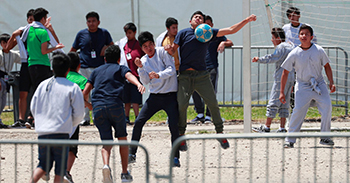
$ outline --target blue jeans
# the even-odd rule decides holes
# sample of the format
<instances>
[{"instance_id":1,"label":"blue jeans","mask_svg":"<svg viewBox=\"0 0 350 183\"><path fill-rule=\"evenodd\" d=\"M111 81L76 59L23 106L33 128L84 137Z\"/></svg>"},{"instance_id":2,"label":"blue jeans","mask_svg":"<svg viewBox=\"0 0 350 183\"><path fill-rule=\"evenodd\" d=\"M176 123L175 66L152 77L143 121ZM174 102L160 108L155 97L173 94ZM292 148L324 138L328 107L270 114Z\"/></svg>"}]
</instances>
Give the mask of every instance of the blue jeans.
<instances>
[{"instance_id":1,"label":"blue jeans","mask_svg":"<svg viewBox=\"0 0 350 183\"><path fill-rule=\"evenodd\" d=\"M125 137L127 136L126 127L125 115L124 108L122 104L112 104L114 105L106 106L95 106L93 109L94 123L98 129L99 131L101 140L113 140L112 130L112 126L114 129L116 138L121 137Z\"/></svg>"},{"instance_id":2,"label":"blue jeans","mask_svg":"<svg viewBox=\"0 0 350 183\"><path fill-rule=\"evenodd\" d=\"M171 93L161 94L151 94L143 106L135 122L132 135L132 140L139 141L141 137L142 131L142 129L145 123L156 113L161 110L163 110L167 113L168 117L168 126L171 133L171 140L172 144L179 136L178 123L179 116L178 109L177 96L176 92L169 92ZM137 150L137 146L135 147L131 147L130 149L130 153L132 154L136 154ZM175 156L175 157L179 157L179 153L177 152Z\"/></svg>"},{"instance_id":3,"label":"blue jeans","mask_svg":"<svg viewBox=\"0 0 350 183\"><path fill-rule=\"evenodd\" d=\"M43 170L47 173L49 173L52 168L53 164L54 161L55 163L55 175L63 176L66 170L67 165L68 151L69 147L67 146L55 146L39 145L38 150L38 155L39 163L37 167L42 169ZM47 135L41 135L37 138L40 140L41 139L69 139L69 134L49 134Z\"/></svg>"}]
</instances>

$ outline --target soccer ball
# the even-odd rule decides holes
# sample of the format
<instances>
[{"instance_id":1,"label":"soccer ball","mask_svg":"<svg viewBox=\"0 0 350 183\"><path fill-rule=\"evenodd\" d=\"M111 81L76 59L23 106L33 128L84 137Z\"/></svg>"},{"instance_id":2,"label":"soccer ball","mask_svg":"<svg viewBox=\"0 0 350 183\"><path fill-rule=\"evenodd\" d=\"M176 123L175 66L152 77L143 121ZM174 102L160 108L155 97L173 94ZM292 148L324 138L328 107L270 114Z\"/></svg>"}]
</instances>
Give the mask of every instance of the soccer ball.
<instances>
[{"instance_id":1,"label":"soccer ball","mask_svg":"<svg viewBox=\"0 0 350 183\"><path fill-rule=\"evenodd\" d=\"M212 38L213 34L211 27L207 24L200 24L195 30L195 35L197 40L204 43L208 41Z\"/></svg>"}]
</instances>

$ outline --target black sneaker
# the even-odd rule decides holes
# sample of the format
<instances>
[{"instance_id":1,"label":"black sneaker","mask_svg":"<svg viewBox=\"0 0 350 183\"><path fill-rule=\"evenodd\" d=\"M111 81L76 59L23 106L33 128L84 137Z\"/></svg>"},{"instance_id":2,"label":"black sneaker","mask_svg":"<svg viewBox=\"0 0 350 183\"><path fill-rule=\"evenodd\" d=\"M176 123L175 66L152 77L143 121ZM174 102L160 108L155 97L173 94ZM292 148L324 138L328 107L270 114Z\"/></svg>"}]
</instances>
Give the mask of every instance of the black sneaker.
<instances>
[{"instance_id":1,"label":"black sneaker","mask_svg":"<svg viewBox=\"0 0 350 183\"><path fill-rule=\"evenodd\" d=\"M131 163L135 163L136 161L136 155L132 154L129 154L128 159L128 163L130 164Z\"/></svg>"},{"instance_id":2,"label":"black sneaker","mask_svg":"<svg viewBox=\"0 0 350 183\"><path fill-rule=\"evenodd\" d=\"M205 121L205 117L204 116L200 117L196 116L196 117L188 123L192 124L200 122L203 123Z\"/></svg>"},{"instance_id":3,"label":"black sneaker","mask_svg":"<svg viewBox=\"0 0 350 183\"><path fill-rule=\"evenodd\" d=\"M125 173L123 173L121 174L121 178L122 182L132 182L133 181L133 177L131 176L129 172Z\"/></svg>"},{"instance_id":4,"label":"black sneaker","mask_svg":"<svg viewBox=\"0 0 350 183\"><path fill-rule=\"evenodd\" d=\"M220 144L223 149L226 149L230 147L229 144L228 140L225 138L223 139L217 139L220 143Z\"/></svg>"},{"instance_id":5,"label":"black sneaker","mask_svg":"<svg viewBox=\"0 0 350 183\"><path fill-rule=\"evenodd\" d=\"M13 124L10 126L14 128L19 127L25 127L25 122L22 120L18 120Z\"/></svg>"},{"instance_id":6,"label":"black sneaker","mask_svg":"<svg viewBox=\"0 0 350 183\"><path fill-rule=\"evenodd\" d=\"M252 127L252 129L254 132L265 133L269 133L270 132L270 128L266 127L264 126L266 125L262 125L259 127Z\"/></svg>"},{"instance_id":7,"label":"black sneaker","mask_svg":"<svg viewBox=\"0 0 350 183\"><path fill-rule=\"evenodd\" d=\"M333 140L329 139L321 139L320 142L320 144L324 145L328 145L333 146L334 144Z\"/></svg>"},{"instance_id":8,"label":"black sneaker","mask_svg":"<svg viewBox=\"0 0 350 183\"><path fill-rule=\"evenodd\" d=\"M70 173L69 172L65 172L67 173L64 175L64 182L67 183L74 183L72 179L72 177Z\"/></svg>"},{"instance_id":9,"label":"black sneaker","mask_svg":"<svg viewBox=\"0 0 350 183\"><path fill-rule=\"evenodd\" d=\"M280 133L286 133L288 131L284 128L280 128L275 132Z\"/></svg>"},{"instance_id":10,"label":"black sneaker","mask_svg":"<svg viewBox=\"0 0 350 183\"><path fill-rule=\"evenodd\" d=\"M28 129L32 129L30 128L34 127L34 122L33 124L34 119L33 118L28 118L26 123L25 121L25 125Z\"/></svg>"},{"instance_id":11,"label":"black sneaker","mask_svg":"<svg viewBox=\"0 0 350 183\"><path fill-rule=\"evenodd\" d=\"M292 142L287 142L284 144L284 148L294 148L294 143Z\"/></svg>"},{"instance_id":12,"label":"black sneaker","mask_svg":"<svg viewBox=\"0 0 350 183\"><path fill-rule=\"evenodd\" d=\"M0 128L6 129L10 127L9 126L2 123L2 121L0 121Z\"/></svg>"},{"instance_id":13,"label":"black sneaker","mask_svg":"<svg viewBox=\"0 0 350 183\"><path fill-rule=\"evenodd\" d=\"M78 125L83 126L90 126L90 121L89 120L85 120L83 121Z\"/></svg>"}]
</instances>

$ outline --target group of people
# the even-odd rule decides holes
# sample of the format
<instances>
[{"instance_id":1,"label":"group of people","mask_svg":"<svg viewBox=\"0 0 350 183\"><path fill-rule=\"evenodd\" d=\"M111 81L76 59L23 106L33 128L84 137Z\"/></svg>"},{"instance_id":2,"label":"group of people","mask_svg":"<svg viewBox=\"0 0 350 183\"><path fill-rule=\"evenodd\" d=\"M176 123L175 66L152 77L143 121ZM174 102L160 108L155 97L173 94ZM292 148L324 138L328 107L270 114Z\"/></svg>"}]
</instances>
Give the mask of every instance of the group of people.
<instances>
[{"instance_id":1,"label":"group of people","mask_svg":"<svg viewBox=\"0 0 350 183\"><path fill-rule=\"evenodd\" d=\"M194 12L189 21L190 27L178 32L178 23L176 19L171 17L166 20L166 32L162 33L155 41L151 32L141 32L136 40L136 26L132 23L128 23L123 27L126 37L114 43L108 31L99 27L100 22L98 12L89 12L86 16L87 29L79 31L68 54L63 53L64 45L60 42L50 22L51 17L47 17L48 11L43 8L38 8L34 10L29 10L27 16L27 25L13 32L12 36L8 35L5 41L1 41L4 56L2 62L10 54L17 55L10 58L11 62L4 64L4 75L0 77L2 87L6 81L6 77L11 68L5 65L22 62L20 77L21 92L19 120L14 123L12 127L34 126L39 139L79 139L79 124L90 123L89 110L92 110L94 124L98 128L101 140L111 140L115 137L119 140L127 140L126 124L130 122L129 113L131 106L134 110L136 117L131 140L140 141L143 126L158 110L165 110L168 116L168 123L171 134L171 142L175 141L178 137L185 134L187 122L187 109L190 97L195 90L200 95L210 110L214 125L217 133L223 133L223 125L213 85L210 80L208 69L217 69L217 59L210 68L206 65L206 57L218 58L216 53L233 44L223 36L235 33L248 23L256 20L256 15L251 15L238 23L229 27L221 29L213 29L213 37L209 42L201 43L195 38L194 29L208 19L208 24L213 26L213 19L199 11ZM33 173L30 182L36 182L41 178L46 179L55 161L55 182L65 181L73 182L70 172L77 154L77 145L66 149L60 146L52 147L39 145L39 164ZM136 161L137 147L120 146L120 152L122 168L121 179L125 182L132 181L133 177L127 169L128 164ZM103 146L101 152L104 166L102 170L103 182L112 182L111 170L109 164L112 146ZM174 158L174 166L180 167L180 151L187 151L186 142L182 142ZM27 98L30 87L35 90L30 106L30 115L25 119ZM148 83L150 95L139 113L138 108ZM219 139L220 146L225 149L229 147L228 139ZM20 52L10 50L17 44ZM51 62L47 54L53 52ZM62 156L62 152L67 152L66 156ZM216 70L212 75L218 75ZM207 52L210 47L211 53Z\"/></svg>"},{"instance_id":2,"label":"group of people","mask_svg":"<svg viewBox=\"0 0 350 183\"><path fill-rule=\"evenodd\" d=\"M299 23L300 11L297 7L290 7L286 13L290 23L285 25L281 28L276 27L271 29L271 40L276 48L273 54L268 54L261 57L253 57L252 62L265 63L275 63L274 81L269 100L266 113L267 119L265 124L258 127L253 127L253 131L265 133L270 132L271 122L278 112L280 119L280 128L276 131L284 133L287 132L285 127L286 119L289 115L289 105L291 93L294 86L295 104L291 117L288 132L300 132L301 127L308 110L309 106L317 106L321 115L321 132L330 132L331 128L332 105L327 85L323 78L322 71L324 67L329 83L329 88L331 93L335 92L336 88L334 84L330 60L322 47L316 44L317 40L311 25ZM287 148L293 148L297 138L286 137L284 146ZM333 139L327 138L321 138L320 144L327 145L334 145Z\"/></svg>"},{"instance_id":3,"label":"group of people","mask_svg":"<svg viewBox=\"0 0 350 183\"><path fill-rule=\"evenodd\" d=\"M94 124L98 129L101 140L111 140L115 137L119 140L127 140L126 124L130 123L129 112L132 106L136 115L131 140L140 141L143 126L158 110L164 110L167 114L172 143L181 136L185 135L187 123L187 110L192 93L198 115L191 121L210 122L214 124L216 133L223 133L223 124L216 96L216 90L218 74L218 52L222 52L225 47L234 45L225 35L234 34L250 22L255 21L257 16L251 15L240 22L229 27L220 29L212 28L213 38L204 44L196 39L194 31L199 24L206 23L213 27L213 19L199 11L194 12L189 19L190 26L178 32L178 21L170 16L166 21L166 29L154 42L153 34L147 31L141 32L136 40L136 26L132 23L127 23L124 27L125 37L115 43L107 30L99 27L100 22L98 12L89 12L86 16L87 29L79 31L68 54L62 53L64 45L60 43L47 15L48 11L42 8L28 11L27 18L28 24L13 32L12 36L2 34L0 38L2 48L0 68L0 103L3 108L5 98L3 96L6 91L6 80L14 62L18 63L22 62L20 77L20 115L13 127L27 126L32 128L35 118L35 129L38 134L38 139L79 139L79 124L90 124L89 110L92 110ZM276 63L275 81L268 107L266 126L259 127L260 131L270 132L270 123L278 111L281 118L280 132L286 132L284 127L285 119L288 115L288 103L294 80L294 69L296 73L296 102L290 125L289 132L298 132L312 100L316 101L322 115L322 131L330 131L331 102L326 84L322 76L322 67L324 67L330 83L331 92L335 91L329 59L321 47L311 42L313 38L313 29L308 25L299 23L300 11L292 6L286 13L292 24L283 28L273 28L271 32L273 45L277 46L275 53L258 58L254 57L252 62L269 63ZM73 182L70 172L77 154L77 145L64 150L61 146L51 147L48 151L46 146L39 145L39 164L29 182L37 182L42 176L46 178L55 160L55 182L66 181ZM126 182L134 180L127 168L128 164L136 161L137 147L120 146L120 152L122 168L121 179ZM111 170L109 166L112 146L103 146L101 151L103 163L103 182L112 182ZM175 154L174 166L180 167L180 151L187 151L187 142L183 141ZM25 120L27 98L30 87L33 87L35 92L31 101L29 118ZM148 83L150 95L139 113L139 105ZM217 139L223 149L230 148L227 139ZM287 138L286 147L293 147L295 139ZM321 139L322 144L332 145L332 139ZM17 44L20 52L10 50ZM48 56L53 51L52 66ZM204 102L207 106L206 118L204 116ZM296 40L295 36L299 37L300 43L290 43ZM60 156L66 151L67 156ZM47 160L49 150L51 155Z\"/></svg>"}]
</instances>

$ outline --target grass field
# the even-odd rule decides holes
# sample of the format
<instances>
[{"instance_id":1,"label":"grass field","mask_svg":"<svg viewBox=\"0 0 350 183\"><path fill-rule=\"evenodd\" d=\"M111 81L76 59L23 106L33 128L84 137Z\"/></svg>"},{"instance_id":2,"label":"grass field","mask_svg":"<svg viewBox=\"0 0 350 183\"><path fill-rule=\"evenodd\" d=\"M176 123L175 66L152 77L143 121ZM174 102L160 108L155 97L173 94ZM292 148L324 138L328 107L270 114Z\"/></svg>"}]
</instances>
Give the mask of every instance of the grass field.
<instances>
[{"instance_id":1,"label":"grass field","mask_svg":"<svg viewBox=\"0 0 350 183\"><path fill-rule=\"evenodd\" d=\"M233 120L242 120L244 119L243 114L243 107L220 107L221 114L222 118L223 118L228 121ZM262 121L266 119L265 112L266 114L266 107L253 107L252 110L252 120L257 121ZM160 111L154 115L149 121L152 122L165 122L167 118L167 116L165 112L164 111ZM13 112L3 112L1 115L2 120L4 123L9 125L14 123ZM309 108L306 118L308 119L312 119L319 118L321 117L316 107L311 107L313 108ZM335 117L344 116L345 114L345 108L339 107L333 107L332 116ZM188 108L187 117L188 121L189 120L193 119L196 115L193 105ZM130 113L130 120L133 121L135 120L135 116L133 110L131 110ZM279 118L277 117L275 121L277 122Z\"/></svg>"}]
</instances>

